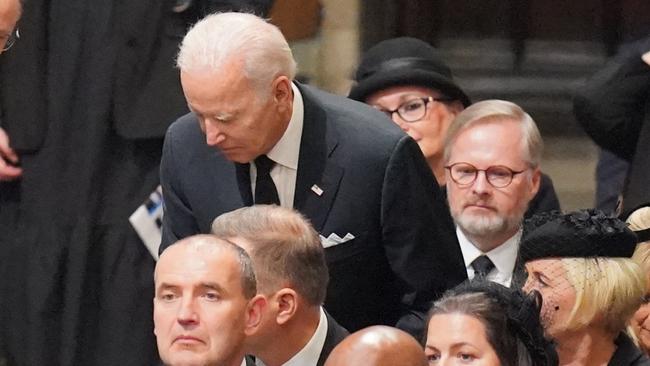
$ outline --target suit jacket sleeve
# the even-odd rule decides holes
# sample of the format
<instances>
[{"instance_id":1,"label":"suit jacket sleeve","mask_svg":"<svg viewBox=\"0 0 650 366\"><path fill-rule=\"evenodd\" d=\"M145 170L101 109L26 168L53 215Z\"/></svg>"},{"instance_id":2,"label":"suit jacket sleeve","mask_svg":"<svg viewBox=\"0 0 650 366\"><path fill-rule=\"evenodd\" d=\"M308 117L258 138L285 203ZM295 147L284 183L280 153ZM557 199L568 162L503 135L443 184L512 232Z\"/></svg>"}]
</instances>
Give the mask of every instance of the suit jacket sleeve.
<instances>
[{"instance_id":1,"label":"suit jacket sleeve","mask_svg":"<svg viewBox=\"0 0 650 366\"><path fill-rule=\"evenodd\" d=\"M407 290L403 300L404 310L402 318L407 317L418 310L422 311L422 304L427 304L447 289L453 287L464 280L466 275L452 220L439 188L417 144L409 137L405 136L398 143L389 161L383 183L381 209L384 247L392 270L398 279ZM410 329L411 325L403 325L402 319L400 327Z\"/></svg>"},{"instance_id":2,"label":"suit jacket sleeve","mask_svg":"<svg viewBox=\"0 0 650 366\"><path fill-rule=\"evenodd\" d=\"M163 197L164 213L162 223L162 240L160 248L161 253L167 247L182 238L199 232L198 226L191 210L183 193L179 172L183 172L175 161L174 150L175 138L173 125L167 132L163 148L160 172L161 185L163 190Z\"/></svg>"},{"instance_id":3,"label":"suit jacket sleeve","mask_svg":"<svg viewBox=\"0 0 650 366\"><path fill-rule=\"evenodd\" d=\"M626 47L600 71L595 74L578 92L574 100L574 110L577 120L597 144L629 161L634 153L640 129L644 119L645 104L650 88L650 67L640 58L643 53L650 50L650 38Z\"/></svg>"}]
</instances>

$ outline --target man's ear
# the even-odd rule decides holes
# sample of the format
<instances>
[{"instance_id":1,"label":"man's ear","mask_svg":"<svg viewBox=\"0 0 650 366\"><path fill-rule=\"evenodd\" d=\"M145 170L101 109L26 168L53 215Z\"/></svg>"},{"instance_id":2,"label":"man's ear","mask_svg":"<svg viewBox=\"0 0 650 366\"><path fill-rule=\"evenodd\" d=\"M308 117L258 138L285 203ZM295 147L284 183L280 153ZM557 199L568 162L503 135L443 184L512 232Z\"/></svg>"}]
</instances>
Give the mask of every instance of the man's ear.
<instances>
[{"instance_id":1,"label":"man's ear","mask_svg":"<svg viewBox=\"0 0 650 366\"><path fill-rule=\"evenodd\" d=\"M293 289L289 288L283 288L276 293L276 299L278 307L276 317L276 321L280 326L286 323L294 316L297 311L298 303L297 293Z\"/></svg>"},{"instance_id":2,"label":"man's ear","mask_svg":"<svg viewBox=\"0 0 650 366\"><path fill-rule=\"evenodd\" d=\"M280 75L273 81L272 85L272 89L273 93L272 96L275 102L281 105L287 105L287 103L292 106L293 97L292 84L290 79L284 75Z\"/></svg>"},{"instance_id":3,"label":"man's ear","mask_svg":"<svg viewBox=\"0 0 650 366\"><path fill-rule=\"evenodd\" d=\"M539 190L541 181L541 171L539 167L537 167L533 169L531 177L530 197L528 198L531 200L533 199Z\"/></svg>"},{"instance_id":4,"label":"man's ear","mask_svg":"<svg viewBox=\"0 0 650 366\"><path fill-rule=\"evenodd\" d=\"M267 300L263 295L258 294L249 301L247 305L245 321L245 327L244 331L247 336L254 334L262 323L262 317L263 309L268 305Z\"/></svg>"}]
</instances>

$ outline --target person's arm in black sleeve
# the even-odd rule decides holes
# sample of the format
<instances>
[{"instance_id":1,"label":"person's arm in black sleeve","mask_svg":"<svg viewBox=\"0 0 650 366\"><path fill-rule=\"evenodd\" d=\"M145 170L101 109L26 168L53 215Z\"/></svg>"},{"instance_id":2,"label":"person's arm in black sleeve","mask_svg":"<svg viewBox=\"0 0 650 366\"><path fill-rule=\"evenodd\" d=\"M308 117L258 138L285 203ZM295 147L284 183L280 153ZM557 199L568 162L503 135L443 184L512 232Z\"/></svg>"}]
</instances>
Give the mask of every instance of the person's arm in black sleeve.
<instances>
[{"instance_id":1,"label":"person's arm in black sleeve","mask_svg":"<svg viewBox=\"0 0 650 366\"><path fill-rule=\"evenodd\" d=\"M160 169L160 178L163 194L163 203L162 238L159 252L162 253L166 248L180 239L198 233L199 229L193 214L187 202L184 198L181 179L182 172L180 167L175 161L174 152L175 138L172 126L167 132L163 147L163 152Z\"/></svg>"},{"instance_id":2,"label":"person's arm in black sleeve","mask_svg":"<svg viewBox=\"0 0 650 366\"><path fill-rule=\"evenodd\" d=\"M404 288L403 312L397 326L417 336L423 328L421 313L426 311L431 301L442 294L445 290L454 287L466 278L465 270L455 232L454 225L435 179L418 146L410 137L405 136L398 143L391 157L386 171L382 193L382 212L383 244L392 270Z\"/></svg>"},{"instance_id":3,"label":"person's arm in black sleeve","mask_svg":"<svg viewBox=\"0 0 650 366\"><path fill-rule=\"evenodd\" d=\"M650 66L643 61L641 57L643 53L650 51L650 38L626 47L602 69L598 72L579 89L574 100L574 112L578 121L590 137L600 146L629 161L634 153L640 127L644 118L644 105L650 89Z\"/></svg>"}]
</instances>

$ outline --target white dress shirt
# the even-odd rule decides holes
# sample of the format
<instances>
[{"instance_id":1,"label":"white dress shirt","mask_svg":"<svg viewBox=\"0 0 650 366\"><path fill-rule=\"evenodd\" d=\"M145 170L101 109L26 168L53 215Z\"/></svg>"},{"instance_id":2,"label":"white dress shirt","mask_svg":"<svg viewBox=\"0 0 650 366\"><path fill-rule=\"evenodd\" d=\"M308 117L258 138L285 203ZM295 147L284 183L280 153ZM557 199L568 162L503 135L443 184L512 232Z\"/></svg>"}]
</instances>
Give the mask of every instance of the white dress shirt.
<instances>
[{"instance_id":1,"label":"white dress shirt","mask_svg":"<svg viewBox=\"0 0 650 366\"><path fill-rule=\"evenodd\" d=\"M311 338L305 346L289 360L281 366L299 366L316 365L319 359L327 336L328 324L325 313L322 307L320 309L320 320L315 332ZM260 359L256 359L256 366L266 366Z\"/></svg>"},{"instance_id":2,"label":"white dress shirt","mask_svg":"<svg viewBox=\"0 0 650 366\"><path fill-rule=\"evenodd\" d=\"M281 206L292 208L294 200L301 139L302 135L304 119L304 108L303 99L299 90L293 83L292 88L294 94L292 115L286 130L280 139L276 144L266 155L276 163L271 170L270 175L276 187ZM250 163L250 176L252 192L254 197L257 173L254 162Z\"/></svg>"},{"instance_id":3,"label":"white dress shirt","mask_svg":"<svg viewBox=\"0 0 650 366\"><path fill-rule=\"evenodd\" d=\"M473 279L475 275L474 270L471 264L475 259L482 255L486 255L493 263L495 267L488 274L486 279L509 287L511 283L518 252L520 239L522 234L521 229L514 235L502 244L488 252L484 253L477 248L474 244L473 245L458 226L456 231L466 268L468 278Z\"/></svg>"}]
</instances>

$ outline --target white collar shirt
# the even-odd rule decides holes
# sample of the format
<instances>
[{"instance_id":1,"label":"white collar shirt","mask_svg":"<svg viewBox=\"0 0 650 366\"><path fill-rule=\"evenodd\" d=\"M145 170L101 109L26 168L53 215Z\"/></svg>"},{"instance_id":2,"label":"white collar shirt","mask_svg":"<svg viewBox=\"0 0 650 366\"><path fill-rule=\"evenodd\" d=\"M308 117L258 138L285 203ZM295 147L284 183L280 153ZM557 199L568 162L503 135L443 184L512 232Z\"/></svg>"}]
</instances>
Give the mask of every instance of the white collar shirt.
<instances>
[{"instance_id":1,"label":"white collar shirt","mask_svg":"<svg viewBox=\"0 0 650 366\"><path fill-rule=\"evenodd\" d=\"M322 306L320 309L320 320L315 332L311 338L304 347L289 360L281 366L297 366L316 365L321 354L326 339L328 328L328 322ZM266 366L260 359L256 359L256 366Z\"/></svg>"},{"instance_id":2,"label":"white collar shirt","mask_svg":"<svg viewBox=\"0 0 650 366\"><path fill-rule=\"evenodd\" d=\"M471 264L475 259L482 255L486 255L493 263L495 267L488 274L486 279L503 285L509 287L511 283L516 261L522 232L520 229L517 233L500 245L488 252L484 253L471 243L459 227L457 227L456 232L466 268L468 278L473 279L475 275L474 270Z\"/></svg>"},{"instance_id":3,"label":"white collar shirt","mask_svg":"<svg viewBox=\"0 0 650 366\"><path fill-rule=\"evenodd\" d=\"M292 208L294 201L300 146L303 128L304 118L304 104L302 96L298 88L292 83L293 96L293 108L291 118L285 131L280 139L266 155L276 163L271 170L270 175L276 187L281 206ZM250 173L251 187L254 197L257 173L255 165L252 161L250 167Z\"/></svg>"}]
</instances>

